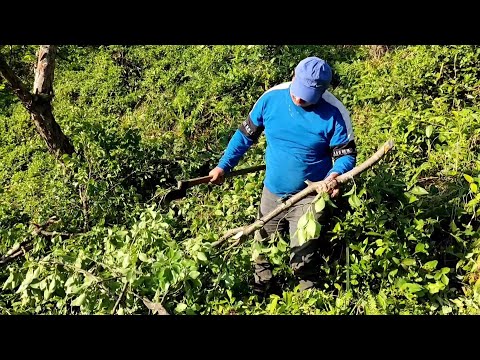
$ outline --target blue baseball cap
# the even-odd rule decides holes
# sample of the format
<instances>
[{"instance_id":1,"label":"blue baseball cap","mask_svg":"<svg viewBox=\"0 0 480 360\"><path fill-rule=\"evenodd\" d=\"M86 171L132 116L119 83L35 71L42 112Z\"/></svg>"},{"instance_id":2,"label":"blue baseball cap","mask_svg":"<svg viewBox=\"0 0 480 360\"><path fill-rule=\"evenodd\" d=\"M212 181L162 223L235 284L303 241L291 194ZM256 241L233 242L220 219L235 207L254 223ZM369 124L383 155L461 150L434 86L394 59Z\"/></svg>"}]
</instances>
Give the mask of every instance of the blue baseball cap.
<instances>
[{"instance_id":1,"label":"blue baseball cap","mask_svg":"<svg viewBox=\"0 0 480 360\"><path fill-rule=\"evenodd\" d=\"M330 66L323 60L317 57L307 57L298 63L295 69L295 77L291 84L290 90L293 95L300 98L309 103L317 103L322 95L330 84L332 77L332 71Z\"/></svg>"}]
</instances>

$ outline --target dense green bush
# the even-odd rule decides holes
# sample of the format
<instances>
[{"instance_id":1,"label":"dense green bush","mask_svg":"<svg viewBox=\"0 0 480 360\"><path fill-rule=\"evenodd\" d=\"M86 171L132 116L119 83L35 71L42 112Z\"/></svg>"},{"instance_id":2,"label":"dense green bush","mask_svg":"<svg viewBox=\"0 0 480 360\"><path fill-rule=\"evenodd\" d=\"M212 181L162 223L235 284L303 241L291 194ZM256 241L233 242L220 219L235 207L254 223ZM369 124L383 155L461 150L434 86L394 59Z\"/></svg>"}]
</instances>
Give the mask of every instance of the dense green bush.
<instances>
[{"instance_id":1,"label":"dense green bush","mask_svg":"<svg viewBox=\"0 0 480 360\"><path fill-rule=\"evenodd\" d=\"M0 82L0 255L26 240L34 245L28 253L0 268L0 313L60 313L149 313L143 298L162 304L170 313L211 314L464 314L480 313L480 233L478 226L480 191L479 46L394 46L381 58L370 58L367 46L184 46L59 46L55 79L54 114L63 131L71 138L77 153L58 162L48 153L23 107ZM213 248L210 244L231 228L253 222L259 201L263 172L227 180L222 186L201 185L188 191L188 197L161 207L157 201L176 184L176 180L205 175L217 162L231 135L261 94L271 86L290 79L294 65L309 54L323 57L333 65L335 76L332 91L351 111L359 153L358 162L366 160L387 138L395 140L395 148L383 161L344 188L344 196L329 205L333 217L322 229L322 288L299 293L288 265L288 239L274 239L261 247L250 241L229 250ZM251 257L261 251L277 265L276 273L282 281L283 295L261 300L251 294ZM3 47L1 52L12 51L12 63L25 82L33 82L31 67L35 47ZM263 162L264 136L240 162L238 168ZM34 231L53 217L45 235Z\"/></svg>"}]
</instances>

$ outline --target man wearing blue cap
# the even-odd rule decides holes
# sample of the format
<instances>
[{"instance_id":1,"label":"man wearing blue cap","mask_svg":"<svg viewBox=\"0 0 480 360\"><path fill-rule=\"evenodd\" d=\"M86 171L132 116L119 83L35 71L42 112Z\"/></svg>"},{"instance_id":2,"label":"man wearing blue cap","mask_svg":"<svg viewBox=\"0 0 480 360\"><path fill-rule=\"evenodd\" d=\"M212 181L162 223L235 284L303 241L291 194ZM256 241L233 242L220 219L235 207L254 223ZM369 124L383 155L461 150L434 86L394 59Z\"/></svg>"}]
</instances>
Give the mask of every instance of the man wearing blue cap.
<instances>
[{"instance_id":1,"label":"man wearing blue cap","mask_svg":"<svg viewBox=\"0 0 480 360\"><path fill-rule=\"evenodd\" d=\"M217 166L210 171L211 182L218 184L223 182L224 174L234 168L248 149L264 131L266 138L266 172L258 216L263 216L279 206L281 202L306 187L306 179L313 182L322 180L333 181L338 176L352 169L356 162L356 150L353 131L349 113L340 101L327 91L332 78L332 70L325 61L317 57L307 57L298 63L292 81L283 83L268 90L257 100L247 118L234 134ZM263 240L276 231L289 231L291 252L290 265L295 275L299 280L300 290L308 289L318 284L318 239L308 241L300 246L296 234L298 220L308 208L315 195L311 194L267 223L259 232ZM272 265L261 255L255 262L255 291L264 294L272 287ZM336 187L330 194L334 198L340 191ZM322 218L321 214L317 214L318 219Z\"/></svg>"}]
</instances>

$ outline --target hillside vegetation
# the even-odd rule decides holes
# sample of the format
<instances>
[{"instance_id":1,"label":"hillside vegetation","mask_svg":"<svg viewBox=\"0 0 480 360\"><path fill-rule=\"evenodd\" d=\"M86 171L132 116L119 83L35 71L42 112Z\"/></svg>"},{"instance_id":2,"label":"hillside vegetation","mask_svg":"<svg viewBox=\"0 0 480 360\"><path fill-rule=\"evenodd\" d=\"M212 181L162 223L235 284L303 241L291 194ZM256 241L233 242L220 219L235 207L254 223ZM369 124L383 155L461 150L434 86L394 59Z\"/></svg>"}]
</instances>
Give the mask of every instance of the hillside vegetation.
<instances>
[{"instance_id":1,"label":"hillside vegetation","mask_svg":"<svg viewBox=\"0 0 480 360\"><path fill-rule=\"evenodd\" d=\"M0 267L0 314L144 314L161 312L163 308L170 314L480 314L480 46L390 46L385 54L375 56L368 46L253 46L60 46L56 60L53 107L54 117L75 147L76 153L56 160L35 130L27 111L2 80L0 84L0 255L21 244L31 244L25 253ZM267 89L291 78L293 68L302 58L314 55L328 60L335 73L331 91L350 110L356 138L359 163L370 157L385 140L393 139L396 147L378 164L344 187L341 198L328 205L333 215L323 228L322 263L320 274L324 288L299 292L288 264L288 239L275 239L261 247L252 239L228 250L211 246L226 230L254 222L260 198L264 171L230 179L220 186L200 185L187 191L187 197L163 207L159 200L181 180L206 175L217 163L230 138L258 98ZM252 256L263 252L276 266L276 273L282 280L283 295L261 299L252 294ZM36 46L4 46L0 51L23 81L32 88ZM237 168L263 164L265 136L243 158Z\"/></svg>"}]
</instances>

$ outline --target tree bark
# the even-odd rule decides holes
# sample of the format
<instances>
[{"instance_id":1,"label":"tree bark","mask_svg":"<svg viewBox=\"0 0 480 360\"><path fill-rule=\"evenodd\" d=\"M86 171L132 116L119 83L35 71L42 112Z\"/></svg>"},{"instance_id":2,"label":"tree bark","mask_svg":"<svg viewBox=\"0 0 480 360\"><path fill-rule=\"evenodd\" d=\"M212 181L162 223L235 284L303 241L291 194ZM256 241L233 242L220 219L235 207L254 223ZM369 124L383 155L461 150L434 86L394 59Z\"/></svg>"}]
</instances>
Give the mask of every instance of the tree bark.
<instances>
[{"instance_id":1,"label":"tree bark","mask_svg":"<svg viewBox=\"0 0 480 360\"><path fill-rule=\"evenodd\" d=\"M0 73L6 79L13 91L17 96L30 114L37 131L44 140L50 152L57 156L64 154L73 154L75 150L68 137L62 131L55 119L52 110L51 101L53 97L53 87L56 47L53 45L41 45L38 52L38 58L35 70L35 77L32 95L25 86L8 65L4 58L0 54Z\"/></svg>"},{"instance_id":2,"label":"tree bark","mask_svg":"<svg viewBox=\"0 0 480 360\"><path fill-rule=\"evenodd\" d=\"M388 46L386 45L368 45L369 51L370 56L376 59L378 59L384 56L388 49Z\"/></svg>"}]
</instances>

